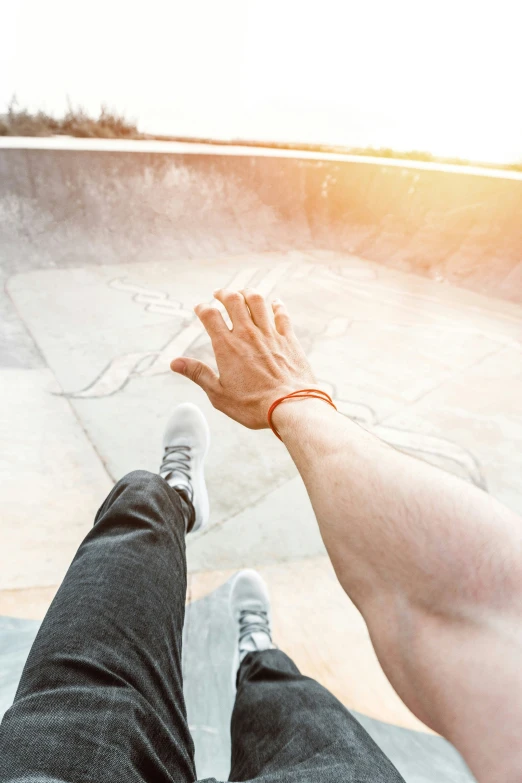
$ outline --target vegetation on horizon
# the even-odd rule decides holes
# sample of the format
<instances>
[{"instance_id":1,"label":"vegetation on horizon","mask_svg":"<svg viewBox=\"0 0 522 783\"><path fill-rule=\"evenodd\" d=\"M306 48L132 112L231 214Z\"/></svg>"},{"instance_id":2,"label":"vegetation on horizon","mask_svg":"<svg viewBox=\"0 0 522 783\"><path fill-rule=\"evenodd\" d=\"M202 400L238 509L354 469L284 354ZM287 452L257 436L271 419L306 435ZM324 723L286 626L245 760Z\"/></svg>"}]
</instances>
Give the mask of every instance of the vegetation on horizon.
<instances>
[{"instance_id":1,"label":"vegetation on horizon","mask_svg":"<svg viewBox=\"0 0 522 783\"><path fill-rule=\"evenodd\" d=\"M425 151L400 151L389 148L358 147L290 142L271 142L241 139L233 139L229 140L148 134L139 131L135 122L128 120L125 116L102 104L98 117L92 117L80 106L75 108L70 102L63 118L57 118L42 110L32 112L25 108L19 107L16 97L12 97L5 114L0 114L0 136L47 137L61 135L83 138L123 139L172 141L221 145L240 145L276 149L286 149L338 154L346 154L405 160L494 168L503 170L522 171L522 162L509 164L493 164L462 159L437 156Z\"/></svg>"},{"instance_id":2,"label":"vegetation on horizon","mask_svg":"<svg viewBox=\"0 0 522 783\"><path fill-rule=\"evenodd\" d=\"M13 97L8 105L6 114L0 115L0 136L19 136L46 137L58 135L64 135L83 138L95 138L140 139L145 137L138 130L136 124L128 120L122 115L102 104L98 117L91 117L81 106L75 107L69 102L66 114L61 118L57 118L42 110L33 113L26 108L19 107L16 97Z\"/></svg>"}]
</instances>

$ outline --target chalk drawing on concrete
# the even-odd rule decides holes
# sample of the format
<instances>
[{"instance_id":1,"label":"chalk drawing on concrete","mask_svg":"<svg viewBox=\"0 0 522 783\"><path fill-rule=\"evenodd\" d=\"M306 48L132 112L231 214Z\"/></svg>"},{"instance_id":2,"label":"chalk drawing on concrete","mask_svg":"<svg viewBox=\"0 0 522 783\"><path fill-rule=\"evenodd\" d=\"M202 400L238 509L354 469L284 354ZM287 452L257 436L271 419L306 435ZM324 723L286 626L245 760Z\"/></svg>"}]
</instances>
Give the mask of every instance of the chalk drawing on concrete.
<instances>
[{"instance_id":1,"label":"chalk drawing on concrete","mask_svg":"<svg viewBox=\"0 0 522 783\"><path fill-rule=\"evenodd\" d=\"M138 304L143 306L146 312L163 315L189 317L193 317L193 311L183 305L181 301L173 299L166 292L153 290L131 283L125 278L117 278L109 282L110 288L132 294L132 300Z\"/></svg>"},{"instance_id":2,"label":"chalk drawing on concrete","mask_svg":"<svg viewBox=\"0 0 522 783\"><path fill-rule=\"evenodd\" d=\"M157 350L124 354L112 359L92 381L81 390L61 393L61 395L70 398L103 398L117 393L123 389L132 377L147 377L170 372L169 364L172 358L188 353L193 344L204 334L204 329L193 311L180 302L172 299L164 292L154 291L127 281L122 277L109 282L109 287L130 293L134 301L149 312L183 316L183 321L177 330L164 346ZM253 284L265 297L270 295L273 290L291 270L293 263L287 263L270 268L266 271L250 267L239 270L225 286L234 289L242 289ZM224 308L213 300L214 305L224 313Z\"/></svg>"}]
</instances>

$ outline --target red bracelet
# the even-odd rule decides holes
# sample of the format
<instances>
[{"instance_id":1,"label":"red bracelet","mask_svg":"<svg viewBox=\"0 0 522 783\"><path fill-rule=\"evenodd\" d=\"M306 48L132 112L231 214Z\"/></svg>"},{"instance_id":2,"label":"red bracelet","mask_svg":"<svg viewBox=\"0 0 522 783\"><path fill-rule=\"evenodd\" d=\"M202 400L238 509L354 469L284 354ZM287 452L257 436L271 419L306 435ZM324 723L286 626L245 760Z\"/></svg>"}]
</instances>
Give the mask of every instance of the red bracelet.
<instances>
[{"instance_id":1,"label":"red bracelet","mask_svg":"<svg viewBox=\"0 0 522 783\"><path fill-rule=\"evenodd\" d=\"M286 400L294 398L300 399L307 398L313 398L321 400L329 404L336 410L337 409L331 397L326 392L316 389L302 389L294 392L275 400L269 408L267 418L269 426L277 437L282 440L277 430L272 422L272 414L276 407L281 403Z\"/></svg>"}]
</instances>

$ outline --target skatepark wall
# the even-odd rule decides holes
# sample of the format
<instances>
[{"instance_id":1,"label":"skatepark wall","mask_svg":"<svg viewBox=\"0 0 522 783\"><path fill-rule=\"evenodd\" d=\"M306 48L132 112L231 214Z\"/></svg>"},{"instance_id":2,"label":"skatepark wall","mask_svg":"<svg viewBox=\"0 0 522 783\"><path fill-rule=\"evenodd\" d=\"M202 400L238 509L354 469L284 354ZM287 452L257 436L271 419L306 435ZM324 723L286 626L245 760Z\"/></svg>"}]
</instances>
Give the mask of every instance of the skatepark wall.
<instances>
[{"instance_id":1,"label":"skatepark wall","mask_svg":"<svg viewBox=\"0 0 522 783\"><path fill-rule=\"evenodd\" d=\"M39 263L43 266L80 266L87 256L104 264L126 261L169 260L258 252L316 249L348 252L386 265L464 286L494 296L522 302L522 173L331 154L191 144L65 139L0 139L0 248L3 266L16 257L18 270Z\"/></svg>"}]
</instances>

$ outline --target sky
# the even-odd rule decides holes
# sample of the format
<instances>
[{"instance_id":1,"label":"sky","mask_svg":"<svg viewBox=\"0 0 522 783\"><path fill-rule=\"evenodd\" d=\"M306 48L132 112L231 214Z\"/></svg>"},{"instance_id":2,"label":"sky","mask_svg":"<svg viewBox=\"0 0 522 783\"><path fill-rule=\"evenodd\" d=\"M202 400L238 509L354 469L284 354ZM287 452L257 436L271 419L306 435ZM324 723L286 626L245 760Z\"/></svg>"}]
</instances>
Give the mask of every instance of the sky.
<instances>
[{"instance_id":1,"label":"sky","mask_svg":"<svg viewBox=\"0 0 522 783\"><path fill-rule=\"evenodd\" d=\"M417 150L481 161L501 162L522 161L522 103L520 99L522 70L522 5L519 0L335 0L149 0L138 3L109 0L72 3L68 0L0 0L0 112L14 93L21 105L61 113L69 100L96 114L102 102L136 120L141 130L154 133L211 138L273 140Z\"/></svg>"}]
</instances>

